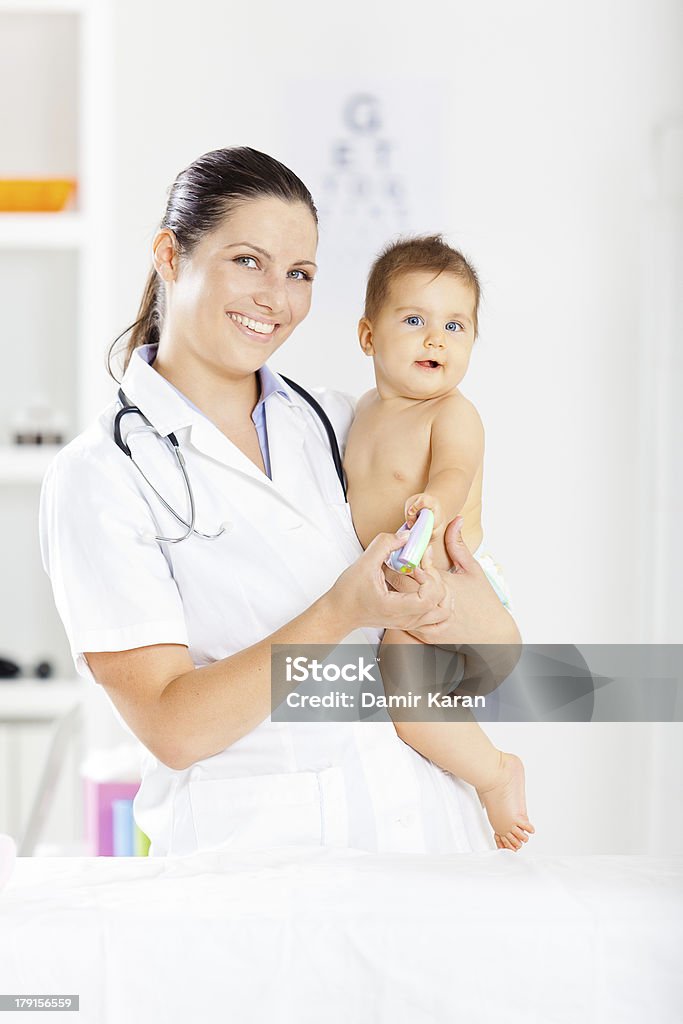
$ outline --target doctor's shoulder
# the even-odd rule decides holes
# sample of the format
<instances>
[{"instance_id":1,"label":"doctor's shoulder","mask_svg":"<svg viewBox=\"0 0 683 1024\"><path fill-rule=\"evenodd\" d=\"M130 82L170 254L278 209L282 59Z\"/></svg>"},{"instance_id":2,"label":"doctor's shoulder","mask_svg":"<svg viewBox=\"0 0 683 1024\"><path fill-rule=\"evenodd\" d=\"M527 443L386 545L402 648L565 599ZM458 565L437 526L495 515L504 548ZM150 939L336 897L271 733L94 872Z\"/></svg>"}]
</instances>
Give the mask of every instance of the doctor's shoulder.
<instances>
[{"instance_id":1,"label":"doctor's shoulder","mask_svg":"<svg viewBox=\"0 0 683 1024\"><path fill-rule=\"evenodd\" d=\"M340 448L343 451L356 410L358 399L348 393L326 388L311 388L310 393L322 407L332 423Z\"/></svg>"},{"instance_id":2,"label":"doctor's shoulder","mask_svg":"<svg viewBox=\"0 0 683 1024\"><path fill-rule=\"evenodd\" d=\"M49 464L44 481L44 485L56 477L63 475L82 474L82 483L87 486L89 475L99 479L112 473L119 475L123 471L127 471L128 460L114 442L113 429L114 418L119 404L115 399L110 403L75 437L60 449Z\"/></svg>"},{"instance_id":3,"label":"doctor's shoulder","mask_svg":"<svg viewBox=\"0 0 683 1024\"><path fill-rule=\"evenodd\" d=\"M119 404L113 400L86 428L57 452L48 466L42 482L40 500L40 528L42 537L54 531L58 522L67 518L87 523L89 514L94 515L116 502L120 508L122 499L130 510L135 505L146 519L148 510L131 462L115 444L113 436L113 420Z\"/></svg>"}]
</instances>

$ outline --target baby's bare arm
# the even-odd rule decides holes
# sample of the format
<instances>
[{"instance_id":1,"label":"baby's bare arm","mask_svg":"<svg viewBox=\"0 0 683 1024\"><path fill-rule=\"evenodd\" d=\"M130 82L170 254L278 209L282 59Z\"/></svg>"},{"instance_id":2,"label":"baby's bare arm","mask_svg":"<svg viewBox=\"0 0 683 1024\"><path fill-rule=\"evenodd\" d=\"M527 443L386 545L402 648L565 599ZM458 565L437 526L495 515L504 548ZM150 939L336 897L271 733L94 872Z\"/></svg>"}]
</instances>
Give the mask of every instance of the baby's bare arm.
<instances>
[{"instance_id":1,"label":"baby's bare arm","mask_svg":"<svg viewBox=\"0 0 683 1024\"><path fill-rule=\"evenodd\" d=\"M431 507L435 515L435 533L442 532L447 524L463 511L476 474L483 461L484 447L484 432L480 417L474 405L462 396L458 395L447 398L439 408L433 421L431 433L429 478L424 492L410 497L406 503L406 512L409 522L422 507Z\"/></svg>"}]
</instances>

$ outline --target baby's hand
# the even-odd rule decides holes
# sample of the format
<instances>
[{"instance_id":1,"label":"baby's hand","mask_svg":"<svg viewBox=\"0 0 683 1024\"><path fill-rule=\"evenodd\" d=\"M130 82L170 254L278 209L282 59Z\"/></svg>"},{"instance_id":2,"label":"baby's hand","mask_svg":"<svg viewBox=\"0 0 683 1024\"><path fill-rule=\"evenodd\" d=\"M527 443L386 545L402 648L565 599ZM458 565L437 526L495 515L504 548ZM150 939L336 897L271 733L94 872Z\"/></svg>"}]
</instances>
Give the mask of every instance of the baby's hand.
<instances>
[{"instance_id":1,"label":"baby's hand","mask_svg":"<svg viewBox=\"0 0 683 1024\"><path fill-rule=\"evenodd\" d=\"M409 527L412 527L417 518L418 513L425 508L430 509L434 516L434 532L442 525L443 517L443 512L440 503L436 497L425 492L413 495L406 500L404 512L406 521Z\"/></svg>"}]
</instances>

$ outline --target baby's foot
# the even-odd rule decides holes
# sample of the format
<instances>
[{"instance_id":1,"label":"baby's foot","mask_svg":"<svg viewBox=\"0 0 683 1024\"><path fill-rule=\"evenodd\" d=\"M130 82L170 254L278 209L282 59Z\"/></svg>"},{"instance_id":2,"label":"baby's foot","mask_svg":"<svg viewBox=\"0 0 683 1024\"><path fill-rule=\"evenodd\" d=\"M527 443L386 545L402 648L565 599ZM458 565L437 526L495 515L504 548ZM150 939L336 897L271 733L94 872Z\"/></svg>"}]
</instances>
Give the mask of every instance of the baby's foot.
<instances>
[{"instance_id":1,"label":"baby's foot","mask_svg":"<svg viewBox=\"0 0 683 1024\"><path fill-rule=\"evenodd\" d=\"M499 849L519 850L529 837L526 833L534 833L535 829L528 819L525 797L524 768L521 760L514 754L500 752L500 763L497 778L493 785L477 791L494 831L495 842Z\"/></svg>"}]
</instances>

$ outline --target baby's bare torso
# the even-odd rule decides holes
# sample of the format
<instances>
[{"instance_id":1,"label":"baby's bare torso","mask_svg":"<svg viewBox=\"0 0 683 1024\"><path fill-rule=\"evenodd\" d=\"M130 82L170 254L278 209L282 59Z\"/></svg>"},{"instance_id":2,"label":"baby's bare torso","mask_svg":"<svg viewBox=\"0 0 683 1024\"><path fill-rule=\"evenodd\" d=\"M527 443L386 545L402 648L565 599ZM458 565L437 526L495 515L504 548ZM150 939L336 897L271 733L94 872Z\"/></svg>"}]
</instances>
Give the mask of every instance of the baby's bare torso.
<instances>
[{"instance_id":1,"label":"baby's bare torso","mask_svg":"<svg viewBox=\"0 0 683 1024\"><path fill-rule=\"evenodd\" d=\"M348 438L344 461L348 482L348 495L357 535L365 548L379 532L395 532L405 520L404 508L407 497L427 489L432 458L432 425L440 405L445 400L453 400L453 394L423 401L381 400L374 389L360 399ZM470 550L475 551L482 539L481 518L482 468L480 464L473 480L464 508L452 510L453 516L459 512L464 516L463 538ZM436 566L446 567L450 564L441 540L434 544L433 556Z\"/></svg>"}]
</instances>

